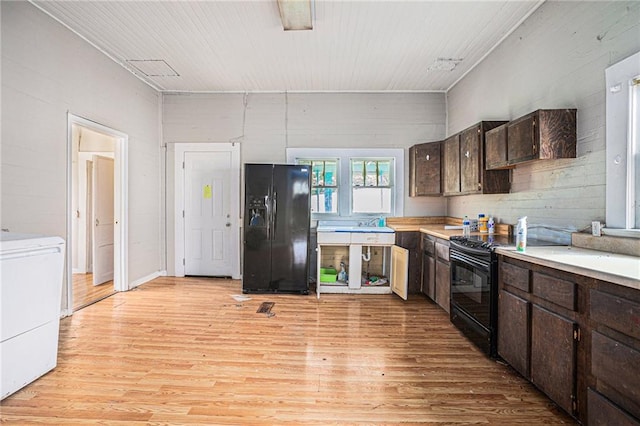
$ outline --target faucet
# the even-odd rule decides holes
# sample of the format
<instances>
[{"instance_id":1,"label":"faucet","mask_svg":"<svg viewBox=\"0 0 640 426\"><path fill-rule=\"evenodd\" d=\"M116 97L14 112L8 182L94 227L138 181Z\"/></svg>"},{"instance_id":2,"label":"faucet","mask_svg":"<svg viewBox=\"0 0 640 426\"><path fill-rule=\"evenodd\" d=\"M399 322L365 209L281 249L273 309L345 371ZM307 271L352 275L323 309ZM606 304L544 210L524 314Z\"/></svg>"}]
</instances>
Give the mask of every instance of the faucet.
<instances>
[{"instance_id":1,"label":"faucet","mask_svg":"<svg viewBox=\"0 0 640 426\"><path fill-rule=\"evenodd\" d=\"M358 223L358 226L377 226L378 220L378 218L373 218L371 219L366 221L362 221Z\"/></svg>"}]
</instances>

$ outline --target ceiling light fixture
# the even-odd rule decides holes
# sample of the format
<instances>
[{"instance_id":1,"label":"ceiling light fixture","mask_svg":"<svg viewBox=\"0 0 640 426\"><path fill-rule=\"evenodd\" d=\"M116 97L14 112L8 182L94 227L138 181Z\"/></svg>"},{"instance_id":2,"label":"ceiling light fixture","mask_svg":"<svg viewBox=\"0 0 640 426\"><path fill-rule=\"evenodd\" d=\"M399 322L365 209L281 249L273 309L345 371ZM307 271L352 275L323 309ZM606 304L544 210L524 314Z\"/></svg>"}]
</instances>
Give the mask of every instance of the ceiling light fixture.
<instances>
[{"instance_id":1,"label":"ceiling light fixture","mask_svg":"<svg viewBox=\"0 0 640 426\"><path fill-rule=\"evenodd\" d=\"M313 30L312 19L312 0L277 0L278 6L283 27L285 31L294 30Z\"/></svg>"},{"instance_id":2,"label":"ceiling light fixture","mask_svg":"<svg viewBox=\"0 0 640 426\"><path fill-rule=\"evenodd\" d=\"M438 58L434 63L427 68L427 71L452 71L457 65L463 61L463 58Z\"/></svg>"}]
</instances>

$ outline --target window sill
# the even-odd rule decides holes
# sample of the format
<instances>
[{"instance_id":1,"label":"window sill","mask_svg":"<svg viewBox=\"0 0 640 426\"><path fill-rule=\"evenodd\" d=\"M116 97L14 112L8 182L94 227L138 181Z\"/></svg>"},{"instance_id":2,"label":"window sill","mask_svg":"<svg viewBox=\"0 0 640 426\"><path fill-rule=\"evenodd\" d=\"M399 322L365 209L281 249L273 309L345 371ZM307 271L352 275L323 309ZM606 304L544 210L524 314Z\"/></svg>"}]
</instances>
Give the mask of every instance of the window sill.
<instances>
[{"instance_id":1,"label":"window sill","mask_svg":"<svg viewBox=\"0 0 640 426\"><path fill-rule=\"evenodd\" d=\"M620 237L635 238L640 238L640 229L624 229L608 228L604 227L606 228L602 228L602 232L604 235Z\"/></svg>"}]
</instances>

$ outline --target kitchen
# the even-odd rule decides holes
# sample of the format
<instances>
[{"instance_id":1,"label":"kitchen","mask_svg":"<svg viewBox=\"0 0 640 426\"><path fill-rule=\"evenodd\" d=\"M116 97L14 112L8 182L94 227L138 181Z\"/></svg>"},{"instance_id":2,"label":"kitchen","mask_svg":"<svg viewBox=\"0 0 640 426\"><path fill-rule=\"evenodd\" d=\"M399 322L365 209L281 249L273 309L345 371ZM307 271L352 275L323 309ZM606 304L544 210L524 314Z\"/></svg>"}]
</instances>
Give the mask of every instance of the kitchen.
<instances>
[{"instance_id":1,"label":"kitchen","mask_svg":"<svg viewBox=\"0 0 640 426\"><path fill-rule=\"evenodd\" d=\"M405 184L402 216L464 217L482 212L493 215L499 222L513 224L525 213L531 222L584 229L594 220L605 221L605 69L639 50L637 2L591 3L545 2L479 64L446 92L338 93L157 93L30 4L2 3L3 83L3 149L2 228L66 236L65 191L65 115L68 110L130 133L129 232L128 282L146 282L164 273L172 275L172 226L165 226L169 202L162 187L169 174L163 150L166 143L240 142L243 162L286 162L286 148L403 148L407 165L409 147L424 142L439 141L482 120L512 120L541 108L577 108L577 157L519 166L513 169L510 194L482 194L453 197L409 197ZM409 181L409 167L403 167L403 183ZM92 100L100 87L99 102ZM51 87L51 92L42 92L42 87Z\"/></svg>"}]
</instances>

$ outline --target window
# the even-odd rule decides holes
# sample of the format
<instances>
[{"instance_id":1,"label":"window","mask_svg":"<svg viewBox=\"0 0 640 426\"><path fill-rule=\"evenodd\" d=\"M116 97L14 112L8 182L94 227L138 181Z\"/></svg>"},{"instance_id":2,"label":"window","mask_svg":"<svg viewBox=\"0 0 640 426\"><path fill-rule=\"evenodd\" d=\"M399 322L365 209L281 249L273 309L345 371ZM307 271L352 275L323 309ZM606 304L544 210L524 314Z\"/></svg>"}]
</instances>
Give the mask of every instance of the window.
<instances>
[{"instance_id":1,"label":"window","mask_svg":"<svg viewBox=\"0 0 640 426\"><path fill-rule=\"evenodd\" d=\"M606 98L606 228L618 228L636 231L640 230L640 51L630 57L606 69L606 83L607 87Z\"/></svg>"},{"instance_id":2,"label":"window","mask_svg":"<svg viewBox=\"0 0 640 426\"><path fill-rule=\"evenodd\" d=\"M311 213L337 213L338 209L338 190L337 181L338 183L337 169L338 159L328 160L321 160L299 159L297 163L311 166L312 172L311 197Z\"/></svg>"},{"instance_id":3,"label":"window","mask_svg":"<svg viewBox=\"0 0 640 426\"><path fill-rule=\"evenodd\" d=\"M360 159L351 159L351 166L352 206L352 213L381 213L388 214L391 212L392 199L392 191L390 174L392 161L390 159L384 160Z\"/></svg>"},{"instance_id":4,"label":"window","mask_svg":"<svg viewBox=\"0 0 640 426\"><path fill-rule=\"evenodd\" d=\"M317 219L355 219L359 220L373 218L380 216L402 216L404 199L403 194L404 186L402 177L405 153L403 149L337 149L315 148L287 148L287 162L310 165L312 169L312 218ZM326 157L328 150L333 158Z\"/></svg>"}]
</instances>

